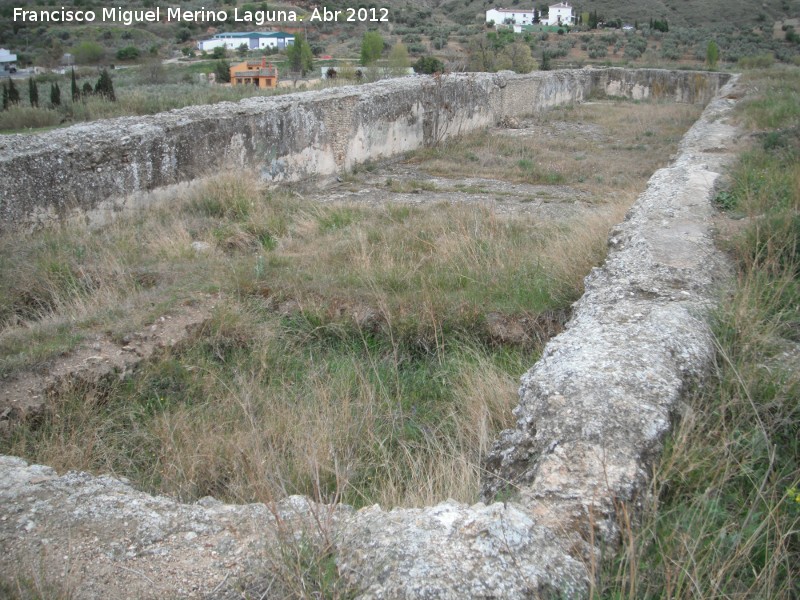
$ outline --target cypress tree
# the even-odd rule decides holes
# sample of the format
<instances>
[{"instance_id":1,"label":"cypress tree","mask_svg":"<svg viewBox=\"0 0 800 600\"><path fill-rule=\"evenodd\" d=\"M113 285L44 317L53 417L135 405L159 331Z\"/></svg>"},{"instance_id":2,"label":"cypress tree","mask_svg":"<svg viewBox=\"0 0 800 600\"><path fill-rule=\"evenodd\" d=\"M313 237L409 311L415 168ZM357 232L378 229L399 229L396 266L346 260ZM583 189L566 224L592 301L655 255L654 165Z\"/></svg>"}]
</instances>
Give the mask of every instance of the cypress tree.
<instances>
[{"instance_id":1,"label":"cypress tree","mask_svg":"<svg viewBox=\"0 0 800 600\"><path fill-rule=\"evenodd\" d=\"M71 91L72 101L75 102L80 99L80 92L77 84L75 72L73 66L71 74Z\"/></svg>"},{"instance_id":2,"label":"cypress tree","mask_svg":"<svg viewBox=\"0 0 800 600\"><path fill-rule=\"evenodd\" d=\"M13 79L9 78L8 99L8 104L19 104L20 100L19 92L14 83Z\"/></svg>"},{"instance_id":3,"label":"cypress tree","mask_svg":"<svg viewBox=\"0 0 800 600\"><path fill-rule=\"evenodd\" d=\"M51 83L50 96L50 102L53 107L58 107L61 103L61 96L60 89L58 83Z\"/></svg>"},{"instance_id":4,"label":"cypress tree","mask_svg":"<svg viewBox=\"0 0 800 600\"><path fill-rule=\"evenodd\" d=\"M8 109L9 100L8 93L8 89L5 83L6 82L3 82L2 87L2 110L4 111Z\"/></svg>"},{"instance_id":5,"label":"cypress tree","mask_svg":"<svg viewBox=\"0 0 800 600\"><path fill-rule=\"evenodd\" d=\"M82 88L82 96L89 96L93 95L94 92L92 87L90 83L89 82L85 82Z\"/></svg>"},{"instance_id":6,"label":"cypress tree","mask_svg":"<svg viewBox=\"0 0 800 600\"><path fill-rule=\"evenodd\" d=\"M113 83L107 69L103 69L97 82L94 89L94 93L102 96L109 101L116 101L115 95L113 87Z\"/></svg>"},{"instance_id":7,"label":"cypress tree","mask_svg":"<svg viewBox=\"0 0 800 600\"><path fill-rule=\"evenodd\" d=\"M707 46L706 57L706 61L710 68L715 68L719 59L719 47L714 40L710 40Z\"/></svg>"},{"instance_id":8,"label":"cypress tree","mask_svg":"<svg viewBox=\"0 0 800 600\"><path fill-rule=\"evenodd\" d=\"M38 100L39 102L38 93L38 86L32 76L29 80L29 100L31 107L38 107Z\"/></svg>"},{"instance_id":9,"label":"cypress tree","mask_svg":"<svg viewBox=\"0 0 800 600\"><path fill-rule=\"evenodd\" d=\"M546 50L542 50L542 56L540 64L540 70L545 71L551 70L550 53Z\"/></svg>"}]
</instances>

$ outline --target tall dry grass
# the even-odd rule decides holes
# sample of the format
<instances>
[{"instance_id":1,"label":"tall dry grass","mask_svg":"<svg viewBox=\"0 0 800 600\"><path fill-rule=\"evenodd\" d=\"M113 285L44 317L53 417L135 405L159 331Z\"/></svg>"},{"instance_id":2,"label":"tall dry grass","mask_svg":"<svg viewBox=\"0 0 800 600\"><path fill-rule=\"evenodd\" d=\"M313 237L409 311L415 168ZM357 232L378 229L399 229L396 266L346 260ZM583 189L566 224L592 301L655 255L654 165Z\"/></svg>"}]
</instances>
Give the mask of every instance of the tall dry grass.
<instances>
[{"instance_id":1,"label":"tall dry grass","mask_svg":"<svg viewBox=\"0 0 800 600\"><path fill-rule=\"evenodd\" d=\"M451 140L438 147L417 152L414 159L429 173L445 177L475 177L498 178L514 182L545 185L564 184L592 194L594 201L602 203L627 190L631 200L640 193L652 173L667 163L678 141L700 114L701 106L681 104L637 103L621 101L604 101L557 108L544 112L529 123L527 129L475 133Z\"/></svg>"},{"instance_id":2,"label":"tall dry grass","mask_svg":"<svg viewBox=\"0 0 800 600\"><path fill-rule=\"evenodd\" d=\"M288 190L265 189L254 175L234 172L210 178L167 206L155 207L96 230L76 225L1 240L0 367L8 377L23 369L43 368L83 340L99 334L119 340L145 326L153 318L199 298L213 297L214 317L178 351L166 352L141 367L134 377L97 388L65 390L41 422L20 428L1 442L0 450L65 469L103 471L127 476L143 488L188 500L207 495L238 502L274 499L293 492L355 504L420 505L450 497L469 502L477 496L481 456L498 431L510 425L518 377L535 359L542 337L500 341L491 333L488 314L522 324L564 310L581 294L583 276L604 257L607 231L632 201L632 189L625 184L607 203L611 210L595 211L578 221L547 225L530 216L504 215L482 206L317 204ZM192 242L205 242L207 251L193 250Z\"/></svg>"},{"instance_id":3,"label":"tall dry grass","mask_svg":"<svg viewBox=\"0 0 800 600\"><path fill-rule=\"evenodd\" d=\"M720 194L718 204L729 214L745 221L745 227L734 228L720 240L737 264L736 286L721 303L713 324L717 339L717 361L711 381L692 395L655 471L652 486L641 500L643 511L621 505L622 553L601 575L594 597L627 598L797 598L800 593L800 445L797 428L800 421L800 380L797 361L800 336L800 149L795 131L800 122L800 102L794 93L800 83L798 68L747 74L745 81L752 88L738 115L752 126L769 128L756 134L756 145L744 151L731 175L731 187Z\"/></svg>"}]
</instances>

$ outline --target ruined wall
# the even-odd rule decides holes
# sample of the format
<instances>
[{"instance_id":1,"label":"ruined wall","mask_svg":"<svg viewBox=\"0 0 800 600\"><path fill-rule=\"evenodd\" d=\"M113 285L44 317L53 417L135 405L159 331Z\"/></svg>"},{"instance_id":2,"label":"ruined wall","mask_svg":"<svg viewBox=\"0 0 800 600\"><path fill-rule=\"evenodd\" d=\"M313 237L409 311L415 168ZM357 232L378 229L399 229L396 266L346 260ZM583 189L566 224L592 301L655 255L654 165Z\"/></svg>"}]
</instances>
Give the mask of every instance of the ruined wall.
<instances>
[{"instance_id":1,"label":"ruined wall","mask_svg":"<svg viewBox=\"0 0 800 600\"><path fill-rule=\"evenodd\" d=\"M347 87L275 97L253 98L234 103L190 107L146 117L127 117L89 123L36 135L0 136L0 231L39 224L52 220L86 215L101 222L116 211L152 200L149 192L231 168L257 168L268 181L294 180L344 171L361 162L397 154L493 123L504 116L528 114L553 106L581 101L592 93L638 98L655 97L690 102L707 102L728 79L728 74L653 70L587 69L528 74L458 74L440 78L420 77L391 80L355 87Z\"/></svg>"},{"instance_id":2,"label":"ruined wall","mask_svg":"<svg viewBox=\"0 0 800 600\"><path fill-rule=\"evenodd\" d=\"M522 378L516 427L503 433L487 458L482 502L469 506L449 501L427 508L383 510L377 505L356 511L344 505L324 506L299 497L286 498L270 508L260 504L233 506L207 498L190 505L136 491L117 479L74 473L62 475L14 457L0 457L0 571L11 573L21 565L33 565L42 580L69 584L72 598L242 597L242 589L267 597L285 597L269 576L283 539L319 544L335 557L338 574L358 598L587 598L602 548L611 553L618 538L615 511L620 502L633 502L645 489L651 466L688 384L704 375L713 358L714 346L705 317L717 299L717 286L729 275L723 254L713 245L713 202L718 178L735 159L739 133L731 117L736 98L743 96L732 81L722 88L683 140L675 162L656 173L623 222L610 233L608 260L586 278L586 290L564 332L547 343L541 360ZM542 95L561 98L568 94L569 76L556 73L549 83L546 75L495 80L496 90L488 97L493 110L519 111ZM590 71L592 82L581 89L615 95L644 93L641 81L661 82L665 72L647 72L644 79ZM697 97L720 82L704 89L660 89L658 93L680 98ZM356 114L343 105L339 117ZM348 145L338 145L346 159Z\"/></svg>"}]
</instances>

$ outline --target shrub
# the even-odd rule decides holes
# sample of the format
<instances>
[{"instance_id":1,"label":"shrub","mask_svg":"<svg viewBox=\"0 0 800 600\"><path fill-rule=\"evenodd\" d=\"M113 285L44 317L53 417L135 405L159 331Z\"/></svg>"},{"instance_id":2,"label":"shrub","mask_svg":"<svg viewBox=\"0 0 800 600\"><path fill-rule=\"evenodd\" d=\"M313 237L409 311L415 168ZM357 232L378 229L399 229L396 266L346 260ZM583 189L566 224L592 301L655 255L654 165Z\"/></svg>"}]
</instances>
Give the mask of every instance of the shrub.
<instances>
[{"instance_id":1,"label":"shrub","mask_svg":"<svg viewBox=\"0 0 800 600\"><path fill-rule=\"evenodd\" d=\"M593 59L607 57L607 47L605 43L601 40L593 40L588 47L588 56Z\"/></svg>"},{"instance_id":2,"label":"shrub","mask_svg":"<svg viewBox=\"0 0 800 600\"><path fill-rule=\"evenodd\" d=\"M774 64L775 60L774 55L766 53L753 56L746 56L739 58L738 63L739 66L744 69L763 69L768 68Z\"/></svg>"},{"instance_id":3,"label":"shrub","mask_svg":"<svg viewBox=\"0 0 800 600\"><path fill-rule=\"evenodd\" d=\"M444 66L441 60L435 57L429 56L420 57L413 66L416 73L423 74L431 74L444 71Z\"/></svg>"},{"instance_id":4,"label":"shrub","mask_svg":"<svg viewBox=\"0 0 800 600\"><path fill-rule=\"evenodd\" d=\"M85 41L80 43L73 49L73 53L75 60L78 64L97 64L103 60L105 53L104 48L95 42L89 41Z\"/></svg>"},{"instance_id":5,"label":"shrub","mask_svg":"<svg viewBox=\"0 0 800 600\"><path fill-rule=\"evenodd\" d=\"M26 106L10 106L8 110L0 113L0 131L10 131L24 129L32 129L57 126L61 121L61 115L58 111L39 108L34 108Z\"/></svg>"},{"instance_id":6,"label":"shrub","mask_svg":"<svg viewBox=\"0 0 800 600\"><path fill-rule=\"evenodd\" d=\"M116 54L117 59L124 61L129 60L133 60L137 59L140 55L140 51L134 46L128 46L118 50Z\"/></svg>"}]
</instances>

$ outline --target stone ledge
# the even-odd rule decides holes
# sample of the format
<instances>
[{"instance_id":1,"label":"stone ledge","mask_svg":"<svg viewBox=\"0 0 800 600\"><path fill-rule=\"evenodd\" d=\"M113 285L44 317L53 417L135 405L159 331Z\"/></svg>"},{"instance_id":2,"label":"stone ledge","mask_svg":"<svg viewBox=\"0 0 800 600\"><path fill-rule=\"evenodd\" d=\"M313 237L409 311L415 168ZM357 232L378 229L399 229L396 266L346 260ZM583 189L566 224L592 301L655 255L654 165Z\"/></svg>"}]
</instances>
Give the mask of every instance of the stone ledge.
<instances>
[{"instance_id":1,"label":"stone ledge","mask_svg":"<svg viewBox=\"0 0 800 600\"><path fill-rule=\"evenodd\" d=\"M705 319L729 270L711 235L712 200L720 173L732 161L737 129L729 122L734 102L726 98L736 81L728 84L687 134L674 164L657 172L624 221L611 232L607 263L592 272L566 331L549 342L541 360L522 378L516 428L503 433L488 458L483 497L488 502L508 488L514 501L468 506L450 502L420 509L398 509L325 507L294 496L269 508L263 505L231 506L208 500L191 505L146 495L110 478L71 473L58 477L52 470L11 457L0 458L0 537L6 550L0 557L3 573L10 574L21 565L32 565L51 579L73 586L74 597L233 597L232 579L246 580L271 569L270 552L286 529L325 538L333 545L340 575L362 598L579 597L587 595L600 545L614 546L617 534L614 507L645 489L648 471L689 382L703 378L713 357L713 341Z\"/></svg>"}]
</instances>

